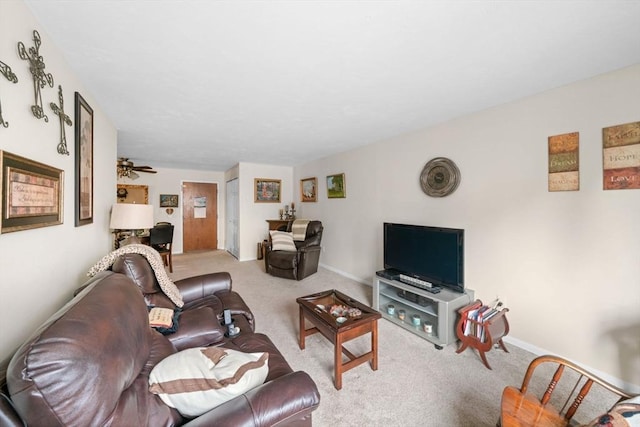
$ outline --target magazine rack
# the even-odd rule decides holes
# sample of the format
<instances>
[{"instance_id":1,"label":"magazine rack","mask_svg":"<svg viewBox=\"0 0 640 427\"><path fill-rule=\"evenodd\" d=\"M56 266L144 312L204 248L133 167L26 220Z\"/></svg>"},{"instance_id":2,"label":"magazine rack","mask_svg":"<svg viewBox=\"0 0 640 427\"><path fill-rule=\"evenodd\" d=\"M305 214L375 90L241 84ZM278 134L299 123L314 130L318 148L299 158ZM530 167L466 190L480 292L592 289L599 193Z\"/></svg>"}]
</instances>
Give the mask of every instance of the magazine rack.
<instances>
[{"instance_id":1,"label":"magazine rack","mask_svg":"<svg viewBox=\"0 0 640 427\"><path fill-rule=\"evenodd\" d=\"M478 299L473 303L458 310L460 315L456 329L457 338L462 342L456 353L462 353L468 346L477 350L483 363L488 369L492 369L486 358L485 352L490 351L493 346L497 344L506 352L509 352L502 339L509 331L509 326L506 314L509 310L504 308L493 313L491 309L485 305ZM486 315L491 315L487 319Z\"/></svg>"}]
</instances>

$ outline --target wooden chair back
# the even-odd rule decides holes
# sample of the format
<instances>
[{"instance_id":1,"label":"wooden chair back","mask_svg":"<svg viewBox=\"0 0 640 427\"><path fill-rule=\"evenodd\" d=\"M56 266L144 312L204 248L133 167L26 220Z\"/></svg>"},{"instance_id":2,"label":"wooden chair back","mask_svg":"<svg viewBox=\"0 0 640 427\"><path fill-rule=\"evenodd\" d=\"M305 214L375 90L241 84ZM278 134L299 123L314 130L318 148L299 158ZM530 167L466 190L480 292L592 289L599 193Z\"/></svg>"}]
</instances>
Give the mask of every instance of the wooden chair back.
<instances>
[{"instance_id":1,"label":"wooden chair back","mask_svg":"<svg viewBox=\"0 0 640 427\"><path fill-rule=\"evenodd\" d=\"M170 272L173 272L172 265L172 243L174 230L174 226L168 223L158 223L155 227L151 228L149 236L150 245L159 252L164 262L169 268Z\"/></svg>"},{"instance_id":2,"label":"wooden chair back","mask_svg":"<svg viewBox=\"0 0 640 427\"><path fill-rule=\"evenodd\" d=\"M555 426L568 426L595 383L614 395L618 402L633 396L589 372L572 362L557 356L545 355L533 360L528 367L519 391L516 387L506 387L502 395L501 419L500 425L504 427L526 425ZM535 373L543 370L541 365L557 365L547 385L540 389L537 379L546 375ZM540 397L535 395L536 390L543 390ZM560 388L559 385L563 378L567 378Z\"/></svg>"}]
</instances>

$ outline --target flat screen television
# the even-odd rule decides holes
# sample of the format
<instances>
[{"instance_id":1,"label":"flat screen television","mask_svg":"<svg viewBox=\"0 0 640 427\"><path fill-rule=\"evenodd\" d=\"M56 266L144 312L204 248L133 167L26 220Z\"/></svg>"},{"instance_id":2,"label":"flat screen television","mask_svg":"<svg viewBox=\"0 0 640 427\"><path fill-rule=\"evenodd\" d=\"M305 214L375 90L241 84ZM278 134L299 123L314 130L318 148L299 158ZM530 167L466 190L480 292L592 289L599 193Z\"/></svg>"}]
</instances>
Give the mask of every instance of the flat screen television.
<instances>
[{"instance_id":1,"label":"flat screen television","mask_svg":"<svg viewBox=\"0 0 640 427\"><path fill-rule=\"evenodd\" d=\"M464 292L464 229L458 229L390 223L384 223L384 268L402 274L429 282L432 284L458 292Z\"/></svg>"}]
</instances>

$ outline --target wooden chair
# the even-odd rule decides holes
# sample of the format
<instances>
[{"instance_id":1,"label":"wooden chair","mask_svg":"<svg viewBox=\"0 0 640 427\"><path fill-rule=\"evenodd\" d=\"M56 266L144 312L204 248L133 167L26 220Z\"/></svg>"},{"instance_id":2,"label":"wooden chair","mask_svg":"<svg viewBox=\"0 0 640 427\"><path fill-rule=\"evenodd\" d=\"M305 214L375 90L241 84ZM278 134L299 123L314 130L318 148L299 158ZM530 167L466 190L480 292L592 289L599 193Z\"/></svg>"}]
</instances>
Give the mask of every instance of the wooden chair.
<instances>
[{"instance_id":1,"label":"wooden chair","mask_svg":"<svg viewBox=\"0 0 640 427\"><path fill-rule=\"evenodd\" d=\"M159 223L151 229L150 228L149 241L150 246L157 250L160 254L165 265L169 267L169 271L173 273L172 264L172 243L174 228L174 226L168 223Z\"/></svg>"},{"instance_id":2,"label":"wooden chair","mask_svg":"<svg viewBox=\"0 0 640 427\"><path fill-rule=\"evenodd\" d=\"M504 389L502 396L500 420L497 425L504 427L528 426L551 427L562 427L569 426L576 412L591 390L594 384L598 384L607 391L613 393L612 400L618 402L632 397L632 395L610 384L571 362L560 357L547 355L535 358L529 365L520 388L509 386ZM550 367L552 372L556 363L557 367L546 387L532 381L537 368L539 368L536 378L545 377L544 371L551 373L545 368ZM537 397L533 392L534 388L540 388L541 398ZM598 413L586 418L592 420Z\"/></svg>"}]
</instances>

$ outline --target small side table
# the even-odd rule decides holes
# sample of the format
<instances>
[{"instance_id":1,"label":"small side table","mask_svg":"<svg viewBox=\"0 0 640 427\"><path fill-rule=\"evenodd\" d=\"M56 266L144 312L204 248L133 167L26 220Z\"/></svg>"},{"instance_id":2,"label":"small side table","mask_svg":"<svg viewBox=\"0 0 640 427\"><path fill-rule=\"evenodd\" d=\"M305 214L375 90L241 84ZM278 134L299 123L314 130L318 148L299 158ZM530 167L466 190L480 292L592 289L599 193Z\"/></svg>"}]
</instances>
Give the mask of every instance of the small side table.
<instances>
[{"instance_id":1,"label":"small side table","mask_svg":"<svg viewBox=\"0 0 640 427\"><path fill-rule=\"evenodd\" d=\"M485 320L476 314L481 310L483 314L489 313L491 309L484 305L481 300L476 300L475 302L458 310L460 316L456 329L456 333L461 342L460 348L455 353L462 353L468 346L477 350L483 363L488 369L492 369L487 361L485 353L491 350L491 348L497 343L505 352L509 352L502 339L509 331L509 324L506 315L508 308L504 308Z\"/></svg>"},{"instance_id":2,"label":"small side table","mask_svg":"<svg viewBox=\"0 0 640 427\"><path fill-rule=\"evenodd\" d=\"M334 385L337 390L342 389L342 374L347 371L365 362L369 362L372 370L378 370L378 334L377 321L381 316L379 312L367 306L336 290L330 290L298 298L295 300L299 305L299 346L301 350L305 350L305 338L316 333L320 333L334 344ZM371 350L361 355L355 355L345 348L343 344L368 333L371 335ZM345 307L360 309L361 313L358 317L342 317L343 323L337 321L338 317L330 313L330 307L336 304ZM313 326L307 329L305 319L309 321ZM348 358L348 362L343 362L343 354Z\"/></svg>"},{"instance_id":3,"label":"small side table","mask_svg":"<svg viewBox=\"0 0 640 427\"><path fill-rule=\"evenodd\" d=\"M281 219L272 219L266 220L267 224L268 222L269 230L277 230L281 227L283 226L288 227L289 222L293 221L291 220L285 219L279 220Z\"/></svg>"}]
</instances>

